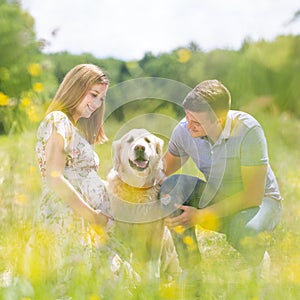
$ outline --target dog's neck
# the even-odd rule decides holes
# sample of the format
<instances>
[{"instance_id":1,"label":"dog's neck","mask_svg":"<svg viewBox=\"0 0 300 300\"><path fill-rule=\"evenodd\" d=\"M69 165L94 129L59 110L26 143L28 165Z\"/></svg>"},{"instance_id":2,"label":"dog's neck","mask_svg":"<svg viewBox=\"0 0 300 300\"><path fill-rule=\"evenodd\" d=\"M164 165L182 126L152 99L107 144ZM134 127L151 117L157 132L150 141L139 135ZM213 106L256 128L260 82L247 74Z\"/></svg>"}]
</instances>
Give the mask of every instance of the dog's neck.
<instances>
[{"instance_id":1,"label":"dog's neck","mask_svg":"<svg viewBox=\"0 0 300 300\"><path fill-rule=\"evenodd\" d=\"M140 186L142 187L133 186L133 185L126 182L127 181L122 180L122 179L119 175L120 182L121 180L123 184L131 188L131 189L138 190L148 190L156 186L157 185L150 185Z\"/></svg>"},{"instance_id":2,"label":"dog's neck","mask_svg":"<svg viewBox=\"0 0 300 300\"><path fill-rule=\"evenodd\" d=\"M155 201L157 201L158 194L159 192L160 186L156 185L139 187L132 186L132 184L129 184L124 181L119 176L115 179L117 179L118 188L117 188L113 191L113 195L115 196L123 201L134 203L142 204L143 203L149 203Z\"/></svg>"},{"instance_id":3,"label":"dog's neck","mask_svg":"<svg viewBox=\"0 0 300 300\"><path fill-rule=\"evenodd\" d=\"M148 190L147 189L153 188L153 186L157 185L156 179L155 178L151 180L143 179L138 180L135 178L134 177L132 181L130 178L127 174L123 174L122 172L116 172L117 175L121 181L132 188Z\"/></svg>"}]
</instances>

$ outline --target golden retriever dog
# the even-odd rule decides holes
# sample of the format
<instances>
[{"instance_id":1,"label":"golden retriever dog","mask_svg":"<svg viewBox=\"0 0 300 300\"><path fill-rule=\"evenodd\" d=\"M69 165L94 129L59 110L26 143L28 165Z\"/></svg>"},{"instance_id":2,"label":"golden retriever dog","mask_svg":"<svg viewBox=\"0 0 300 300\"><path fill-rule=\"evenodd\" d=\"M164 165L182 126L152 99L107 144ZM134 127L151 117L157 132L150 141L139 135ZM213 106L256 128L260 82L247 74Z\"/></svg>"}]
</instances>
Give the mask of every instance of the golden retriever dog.
<instances>
[{"instance_id":1,"label":"golden retriever dog","mask_svg":"<svg viewBox=\"0 0 300 300\"><path fill-rule=\"evenodd\" d=\"M118 237L128 251L130 257L130 261L134 269L143 276L168 277L175 277L180 273L180 269L177 255L171 235L168 229L164 226L162 213L160 203L157 198L160 185L159 184L163 176L163 165L162 160L163 144L163 140L144 129L133 129L119 139L113 142L114 158L113 167L107 177L107 186L111 201L112 210L116 225L115 230Z\"/></svg>"}]
</instances>

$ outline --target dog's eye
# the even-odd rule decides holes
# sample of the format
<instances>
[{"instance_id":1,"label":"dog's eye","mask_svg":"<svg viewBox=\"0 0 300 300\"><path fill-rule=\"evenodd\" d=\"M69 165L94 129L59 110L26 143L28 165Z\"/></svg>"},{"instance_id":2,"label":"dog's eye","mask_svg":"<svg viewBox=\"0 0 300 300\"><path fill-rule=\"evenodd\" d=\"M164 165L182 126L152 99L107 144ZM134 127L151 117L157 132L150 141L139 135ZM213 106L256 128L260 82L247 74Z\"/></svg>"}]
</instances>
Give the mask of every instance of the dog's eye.
<instances>
[{"instance_id":1,"label":"dog's eye","mask_svg":"<svg viewBox=\"0 0 300 300\"><path fill-rule=\"evenodd\" d=\"M134 140L135 139L131 136L127 141L127 143L132 143Z\"/></svg>"},{"instance_id":2,"label":"dog's eye","mask_svg":"<svg viewBox=\"0 0 300 300\"><path fill-rule=\"evenodd\" d=\"M143 139L148 143L150 143L150 140L146 137Z\"/></svg>"}]
</instances>

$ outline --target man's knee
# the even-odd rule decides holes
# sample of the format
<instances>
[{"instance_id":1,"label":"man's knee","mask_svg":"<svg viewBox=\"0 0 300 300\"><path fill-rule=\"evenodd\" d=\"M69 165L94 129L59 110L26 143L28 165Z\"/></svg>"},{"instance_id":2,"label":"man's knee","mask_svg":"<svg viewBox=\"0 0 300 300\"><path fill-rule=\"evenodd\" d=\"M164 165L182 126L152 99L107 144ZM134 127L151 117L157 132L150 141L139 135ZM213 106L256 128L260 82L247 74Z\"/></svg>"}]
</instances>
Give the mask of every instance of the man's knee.
<instances>
[{"instance_id":1,"label":"man's knee","mask_svg":"<svg viewBox=\"0 0 300 300\"><path fill-rule=\"evenodd\" d=\"M198 198L200 197L204 182L200 179L196 177L182 174L176 174L167 178L163 183L160 189L159 198L163 198L167 194L176 199L175 203L185 204L189 204L192 200L193 206L197 207L199 200ZM194 197L197 203L194 206Z\"/></svg>"}]
</instances>

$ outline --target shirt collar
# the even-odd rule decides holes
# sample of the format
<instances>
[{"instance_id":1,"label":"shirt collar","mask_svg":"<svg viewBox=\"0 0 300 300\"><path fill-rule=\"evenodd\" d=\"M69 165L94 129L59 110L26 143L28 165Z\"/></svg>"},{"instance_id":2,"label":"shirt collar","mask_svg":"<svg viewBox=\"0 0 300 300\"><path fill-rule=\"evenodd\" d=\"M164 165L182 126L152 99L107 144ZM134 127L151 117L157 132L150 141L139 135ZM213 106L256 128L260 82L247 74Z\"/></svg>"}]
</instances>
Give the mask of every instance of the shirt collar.
<instances>
[{"instance_id":1,"label":"shirt collar","mask_svg":"<svg viewBox=\"0 0 300 300\"><path fill-rule=\"evenodd\" d=\"M222 141L223 140L227 140L230 136L231 127L232 123L232 117L229 110L227 115L225 125L218 139L215 144L216 145L220 144Z\"/></svg>"},{"instance_id":2,"label":"shirt collar","mask_svg":"<svg viewBox=\"0 0 300 300\"><path fill-rule=\"evenodd\" d=\"M221 134L222 138L224 139L228 139L230 136L231 127L232 123L232 117L230 111L229 111L227 115L227 116L224 128Z\"/></svg>"}]
</instances>

